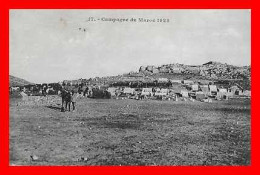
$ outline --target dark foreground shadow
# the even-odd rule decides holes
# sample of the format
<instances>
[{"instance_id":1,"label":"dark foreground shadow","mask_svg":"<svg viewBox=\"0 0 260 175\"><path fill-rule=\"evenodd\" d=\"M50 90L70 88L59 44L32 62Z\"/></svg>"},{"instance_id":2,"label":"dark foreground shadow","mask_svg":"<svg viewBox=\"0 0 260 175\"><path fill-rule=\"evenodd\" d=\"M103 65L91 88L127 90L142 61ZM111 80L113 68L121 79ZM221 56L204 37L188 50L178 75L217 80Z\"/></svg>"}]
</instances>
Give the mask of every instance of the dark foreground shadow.
<instances>
[{"instance_id":1,"label":"dark foreground shadow","mask_svg":"<svg viewBox=\"0 0 260 175\"><path fill-rule=\"evenodd\" d=\"M53 106L50 105L45 107L56 110L61 111L61 107Z\"/></svg>"}]
</instances>

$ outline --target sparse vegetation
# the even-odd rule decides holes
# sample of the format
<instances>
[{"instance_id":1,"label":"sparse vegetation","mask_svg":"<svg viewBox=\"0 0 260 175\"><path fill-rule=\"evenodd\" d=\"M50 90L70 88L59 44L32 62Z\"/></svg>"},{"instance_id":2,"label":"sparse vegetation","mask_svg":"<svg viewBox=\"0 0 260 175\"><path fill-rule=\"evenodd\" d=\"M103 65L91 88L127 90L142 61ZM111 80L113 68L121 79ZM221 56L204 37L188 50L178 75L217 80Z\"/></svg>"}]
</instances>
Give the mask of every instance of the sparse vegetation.
<instances>
[{"instance_id":1,"label":"sparse vegetation","mask_svg":"<svg viewBox=\"0 0 260 175\"><path fill-rule=\"evenodd\" d=\"M139 100L91 99L82 98L77 103L77 112L60 112L60 99L54 96L52 101L49 105L42 103L22 103L18 101L20 99L11 99L10 106L10 163L18 165L250 165L250 99L236 99L225 101L216 101L212 103L160 101L156 100Z\"/></svg>"}]
</instances>

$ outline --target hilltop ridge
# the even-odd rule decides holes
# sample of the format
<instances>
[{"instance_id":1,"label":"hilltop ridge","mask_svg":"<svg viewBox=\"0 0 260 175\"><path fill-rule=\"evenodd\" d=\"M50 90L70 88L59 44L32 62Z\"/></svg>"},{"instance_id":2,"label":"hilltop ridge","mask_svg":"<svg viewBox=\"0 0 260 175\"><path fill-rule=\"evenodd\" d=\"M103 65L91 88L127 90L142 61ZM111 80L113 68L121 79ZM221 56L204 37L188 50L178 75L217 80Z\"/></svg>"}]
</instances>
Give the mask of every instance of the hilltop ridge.
<instances>
[{"instance_id":1,"label":"hilltop ridge","mask_svg":"<svg viewBox=\"0 0 260 175\"><path fill-rule=\"evenodd\" d=\"M199 76L202 78L210 79L215 80L223 79L227 80L228 79L232 80L237 79L251 79L251 67L249 66L244 66L240 67L221 63L219 62L215 62L211 61L201 65L191 65L177 64L179 63L173 64L168 64L160 66L142 66L138 69L140 73L149 74L181 74L185 75L189 74L195 76Z\"/></svg>"},{"instance_id":2,"label":"hilltop ridge","mask_svg":"<svg viewBox=\"0 0 260 175\"><path fill-rule=\"evenodd\" d=\"M176 63L172 64L166 64L159 66L147 65L149 66L140 66L139 70L115 76L99 77L91 78L87 80L83 79L91 84L103 84L107 85L112 84L116 82L142 82L147 83L155 81L161 78L166 78L170 80L178 79L179 80L193 80L198 82L201 81L212 81L217 82L221 84L223 83L231 85L238 85L245 89L251 89L251 66L235 66L224 63L210 61L206 63L201 65L188 65ZM79 81L83 81L80 78Z\"/></svg>"},{"instance_id":3,"label":"hilltop ridge","mask_svg":"<svg viewBox=\"0 0 260 175\"><path fill-rule=\"evenodd\" d=\"M28 81L21 78L16 77L11 75L9 75L9 86L22 86L31 84L35 84Z\"/></svg>"}]
</instances>

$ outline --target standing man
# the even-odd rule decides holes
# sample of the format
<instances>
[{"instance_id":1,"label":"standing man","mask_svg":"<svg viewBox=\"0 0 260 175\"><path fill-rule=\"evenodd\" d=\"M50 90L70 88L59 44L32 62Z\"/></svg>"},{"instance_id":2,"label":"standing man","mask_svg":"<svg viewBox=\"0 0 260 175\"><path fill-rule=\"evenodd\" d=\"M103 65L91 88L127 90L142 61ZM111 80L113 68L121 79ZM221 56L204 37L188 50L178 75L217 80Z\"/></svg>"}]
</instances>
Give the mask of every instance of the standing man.
<instances>
[{"instance_id":1,"label":"standing man","mask_svg":"<svg viewBox=\"0 0 260 175\"><path fill-rule=\"evenodd\" d=\"M73 91L71 93L71 98L72 108L73 112L75 110L76 100L78 96L78 94Z\"/></svg>"},{"instance_id":2,"label":"standing man","mask_svg":"<svg viewBox=\"0 0 260 175\"><path fill-rule=\"evenodd\" d=\"M62 102L61 112L64 112L65 111L64 107L64 103L66 103L66 97L68 92L63 88L61 90L60 96L61 94Z\"/></svg>"},{"instance_id":3,"label":"standing man","mask_svg":"<svg viewBox=\"0 0 260 175\"><path fill-rule=\"evenodd\" d=\"M88 90L89 90L88 86L87 86L84 91L83 96L85 96L83 97L88 96Z\"/></svg>"},{"instance_id":4,"label":"standing man","mask_svg":"<svg viewBox=\"0 0 260 175\"><path fill-rule=\"evenodd\" d=\"M70 112L70 105L72 97L71 92L67 92L65 98L66 103L66 107L65 107L67 111L67 106L69 109Z\"/></svg>"}]
</instances>

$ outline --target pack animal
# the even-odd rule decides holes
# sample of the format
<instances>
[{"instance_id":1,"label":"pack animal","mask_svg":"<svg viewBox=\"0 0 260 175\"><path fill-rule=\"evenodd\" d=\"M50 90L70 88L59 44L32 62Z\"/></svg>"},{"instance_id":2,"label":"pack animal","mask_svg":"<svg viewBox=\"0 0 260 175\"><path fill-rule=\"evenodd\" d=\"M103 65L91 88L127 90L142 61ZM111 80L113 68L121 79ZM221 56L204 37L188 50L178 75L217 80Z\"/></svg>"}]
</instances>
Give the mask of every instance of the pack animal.
<instances>
[{"instance_id":1,"label":"pack animal","mask_svg":"<svg viewBox=\"0 0 260 175\"><path fill-rule=\"evenodd\" d=\"M67 90L62 90L60 94L62 99L62 103L61 112L63 112L68 109L66 108L68 107L68 105L70 110L71 97L70 92L66 91ZM64 107L65 104L65 109Z\"/></svg>"}]
</instances>

